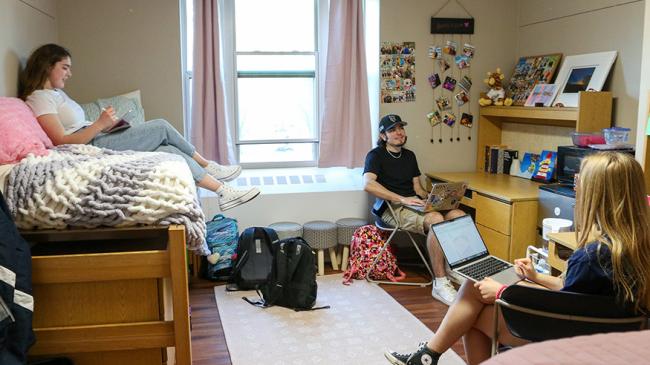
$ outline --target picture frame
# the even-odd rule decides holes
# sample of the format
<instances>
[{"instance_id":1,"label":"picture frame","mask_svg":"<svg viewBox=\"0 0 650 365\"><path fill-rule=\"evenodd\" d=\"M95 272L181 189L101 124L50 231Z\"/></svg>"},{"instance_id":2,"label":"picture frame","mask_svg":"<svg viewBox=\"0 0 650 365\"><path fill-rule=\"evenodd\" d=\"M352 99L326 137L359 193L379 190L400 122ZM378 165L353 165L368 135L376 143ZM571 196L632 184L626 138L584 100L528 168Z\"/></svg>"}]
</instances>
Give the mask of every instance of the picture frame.
<instances>
[{"instance_id":1,"label":"picture frame","mask_svg":"<svg viewBox=\"0 0 650 365\"><path fill-rule=\"evenodd\" d=\"M506 90L506 95L513 99L513 105L523 106L535 85L539 83L550 84L562 58L562 53L555 53L551 54L530 56L521 56L516 64L509 83Z\"/></svg>"},{"instance_id":2,"label":"picture frame","mask_svg":"<svg viewBox=\"0 0 650 365\"><path fill-rule=\"evenodd\" d=\"M541 106L547 107L551 105L556 96L558 89L556 84L544 84L540 83L535 85L532 91L526 101L524 106L529 107L534 107L539 105L537 104L542 104Z\"/></svg>"},{"instance_id":3,"label":"picture frame","mask_svg":"<svg viewBox=\"0 0 650 365\"><path fill-rule=\"evenodd\" d=\"M555 83L558 90L557 96L553 102L553 106L576 107L578 106L579 94L580 91L601 91L604 84L609 74L609 72L617 57L617 51L610 51L606 52L602 52L569 56L565 57L556 79Z\"/></svg>"}]
</instances>

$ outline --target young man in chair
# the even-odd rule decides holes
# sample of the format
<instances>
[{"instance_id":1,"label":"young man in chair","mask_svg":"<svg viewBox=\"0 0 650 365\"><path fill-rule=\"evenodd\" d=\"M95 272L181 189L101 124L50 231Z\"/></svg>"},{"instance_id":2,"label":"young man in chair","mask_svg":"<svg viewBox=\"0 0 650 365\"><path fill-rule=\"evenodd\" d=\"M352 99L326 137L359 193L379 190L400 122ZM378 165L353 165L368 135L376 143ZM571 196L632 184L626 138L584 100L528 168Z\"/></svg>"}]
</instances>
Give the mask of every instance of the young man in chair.
<instances>
[{"instance_id":1,"label":"young man in chair","mask_svg":"<svg viewBox=\"0 0 650 365\"><path fill-rule=\"evenodd\" d=\"M429 229L432 224L464 215L463 211L456 209L448 211L421 213L403 207L406 205L425 205L423 200L428 194L420 183L420 172L415 155L412 151L404 148L407 140L406 132L404 128L407 124L397 115L391 114L383 117L379 124L379 137L376 148L372 149L366 156L364 171L364 190L377 198L372 211L388 224L395 226L397 222L386 205L391 203L403 229L411 232L427 235L427 247L435 277L432 292L434 298L448 305L454 301L457 293L447 276L443 253L434 235ZM449 275L457 281L458 277Z\"/></svg>"}]
</instances>

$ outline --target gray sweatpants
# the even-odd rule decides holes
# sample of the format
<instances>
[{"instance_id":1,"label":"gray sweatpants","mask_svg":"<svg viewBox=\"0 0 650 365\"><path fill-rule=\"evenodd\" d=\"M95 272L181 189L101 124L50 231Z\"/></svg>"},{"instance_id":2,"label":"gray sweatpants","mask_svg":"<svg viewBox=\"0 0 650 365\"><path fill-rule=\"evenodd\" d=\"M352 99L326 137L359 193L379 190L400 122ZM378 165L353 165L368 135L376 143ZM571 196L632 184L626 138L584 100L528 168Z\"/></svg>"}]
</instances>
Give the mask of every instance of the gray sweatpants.
<instances>
[{"instance_id":1,"label":"gray sweatpants","mask_svg":"<svg viewBox=\"0 0 650 365\"><path fill-rule=\"evenodd\" d=\"M137 124L125 130L109 134L101 133L88 143L94 146L120 151L129 150L144 152L165 152L175 154L184 158L188 165L195 181L199 181L205 177L206 173L205 169L198 164L192 157L196 151L195 147L184 139L182 135L164 119L156 119L142 123Z\"/></svg>"}]
</instances>

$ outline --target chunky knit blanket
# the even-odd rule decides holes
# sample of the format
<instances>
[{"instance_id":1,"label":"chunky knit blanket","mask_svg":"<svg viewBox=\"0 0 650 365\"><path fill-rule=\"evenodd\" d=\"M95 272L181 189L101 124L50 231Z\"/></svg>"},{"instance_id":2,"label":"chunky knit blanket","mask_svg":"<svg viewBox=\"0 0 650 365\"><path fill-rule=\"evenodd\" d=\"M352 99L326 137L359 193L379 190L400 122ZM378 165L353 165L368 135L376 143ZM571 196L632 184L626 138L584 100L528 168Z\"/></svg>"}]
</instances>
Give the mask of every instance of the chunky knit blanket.
<instances>
[{"instance_id":1,"label":"chunky knit blanket","mask_svg":"<svg viewBox=\"0 0 650 365\"><path fill-rule=\"evenodd\" d=\"M203 213L198 203L194 181L187 165L181 157L165 153L152 152L114 151L87 145L63 145L52 149L47 156L28 156L12 169L7 188L6 200L18 227L22 229L64 229L68 227L96 228L100 226L123 227L141 224L154 225L182 224L186 227L188 248L200 255L209 255L205 239L206 226Z\"/></svg>"}]
</instances>

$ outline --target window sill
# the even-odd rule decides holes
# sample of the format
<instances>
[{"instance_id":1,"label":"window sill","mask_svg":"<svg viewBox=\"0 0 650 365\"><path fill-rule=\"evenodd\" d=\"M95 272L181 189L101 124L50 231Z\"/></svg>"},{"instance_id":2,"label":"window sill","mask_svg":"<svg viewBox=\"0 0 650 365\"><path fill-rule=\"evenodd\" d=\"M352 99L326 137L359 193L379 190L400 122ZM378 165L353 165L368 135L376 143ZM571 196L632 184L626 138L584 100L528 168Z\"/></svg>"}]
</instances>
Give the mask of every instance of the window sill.
<instances>
[{"instance_id":1,"label":"window sill","mask_svg":"<svg viewBox=\"0 0 650 365\"><path fill-rule=\"evenodd\" d=\"M232 188L243 189L255 186L264 194L318 193L344 191L363 191L363 168L348 169L343 167L327 168L306 167L306 168L247 169L246 168L238 178L228 183ZM215 194L211 192L200 188L200 196L205 197Z\"/></svg>"}]
</instances>

